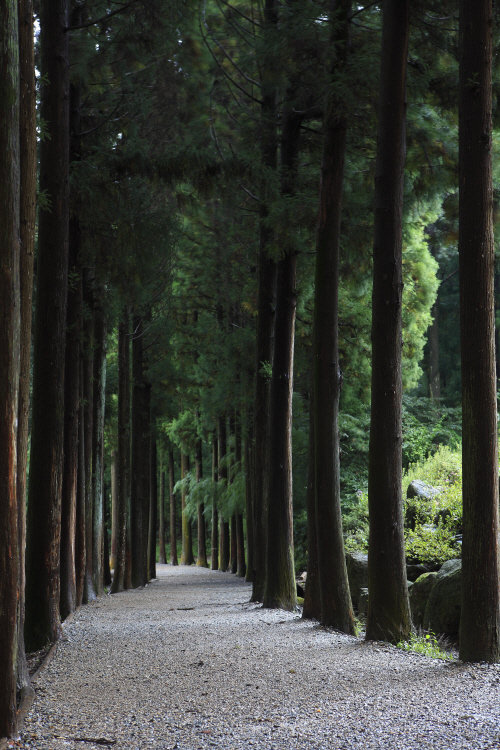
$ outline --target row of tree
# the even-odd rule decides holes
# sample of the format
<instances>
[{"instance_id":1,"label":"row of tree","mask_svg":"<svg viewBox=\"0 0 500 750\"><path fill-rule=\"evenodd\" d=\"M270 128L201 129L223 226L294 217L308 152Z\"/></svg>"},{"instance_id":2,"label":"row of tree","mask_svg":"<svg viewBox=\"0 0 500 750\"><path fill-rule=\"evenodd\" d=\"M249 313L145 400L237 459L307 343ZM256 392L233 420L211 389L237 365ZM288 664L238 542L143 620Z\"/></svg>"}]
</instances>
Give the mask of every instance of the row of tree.
<instances>
[{"instance_id":1,"label":"row of tree","mask_svg":"<svg viewBox=\"0 0 500 750\"><path fill-rule=\"evenodd\" d=\"M355 630L343 546L339 428L341 386L344 412L372 396L368 479L370 523L368 637L396 642L410 636L411 622L406 582L401 493L402 385L415 385L437 282L423 228L436 238L446 198L456 192L452 141L456 116L446 88L454 74L454 2L446 3L450 18L437 17L432 1L415 4L412 19L408 0L379 3L219 0L209 3L40 1L36 92L33 10L30 0L7 1L0 11L0 224L1 228L0 487L0 674L0 736L15 732L16 692L30 688L24 651L42 648L58 637L61 619L111 586L112 592L146 584L155 574L157 534L164 559L164 465L170 465L170 562L177 562L172 446L180 449L181 563L194 563L192 520L197 519L197 563L248 576L255 600L267 607L296 607L293 525L293 444L301 398L310 408L306 457L308 580L303 614L351 634ZM459 229L464 478L463 595L460 654L465 660L499 660L500 630L495 354L492 150L492 0L460 1ZM105 458L115 451L111 547L108 551ZM439 118L450 124L435 141ZM33 287L35 292L32 360L31 329Z\"/></svg>"}]
</instances>

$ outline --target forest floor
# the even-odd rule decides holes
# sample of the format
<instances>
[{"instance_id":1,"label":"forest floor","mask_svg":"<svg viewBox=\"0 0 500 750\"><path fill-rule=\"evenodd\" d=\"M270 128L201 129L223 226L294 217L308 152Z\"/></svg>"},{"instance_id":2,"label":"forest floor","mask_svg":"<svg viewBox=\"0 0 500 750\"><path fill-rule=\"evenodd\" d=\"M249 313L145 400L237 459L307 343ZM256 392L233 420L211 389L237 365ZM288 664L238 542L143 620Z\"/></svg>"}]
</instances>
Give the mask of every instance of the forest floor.
<instances>
[{"instance_id":1,"label":"forest floor","mask_svg":"<svg viewBox=\"0 0 500 750\"><path fill-rule=\"evenodd\" d=\"M500 665L467 665L411 654L381 643L369 643L325 629L295 613L267 610L249 602L252 587L233 575L194 567L157 566L158 578L145 588L103 597L79 610L65 626L52 657L34 678L35 698L20 735L9 747L42 750L115 748L121 750L263 749L398 750L491 750L500 748Z\"/></svg>"}]
</instances>

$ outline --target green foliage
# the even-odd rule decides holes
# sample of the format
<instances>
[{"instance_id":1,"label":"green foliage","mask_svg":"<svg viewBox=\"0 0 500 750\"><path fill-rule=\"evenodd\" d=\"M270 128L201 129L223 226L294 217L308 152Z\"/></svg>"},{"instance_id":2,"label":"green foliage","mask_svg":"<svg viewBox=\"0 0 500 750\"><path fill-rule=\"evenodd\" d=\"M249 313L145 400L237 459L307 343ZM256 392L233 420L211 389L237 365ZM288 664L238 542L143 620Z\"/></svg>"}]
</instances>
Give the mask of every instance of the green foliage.
<instances>
[{"instance_id":1,"label":"green foliage","mask_svg":"<svg viewBox=\"0 0 500 750\"><path fill-rule=\"evenodd\" d=\"M400 641L395 647L405 651L419 654L430 658L447 660L451 660L455 657L441 646L439 641L435 634L430 631L422 634L416 634L412 633L408 641Z\"/></svg>"},{"instance_id":2,"label":"green foliage","mask_svg":"<svg viewBox=\"0 0 500 750\"><path fill-rule=\"evenodd\" d=\"M434 564L443 563L445 560L460 556L461 552L458 536L462 530L462 486L461 453L446 446L440 446L436 452L427 459L410 466L403 478L404 498L409 483L416 478L440 490L432 499L420 498L405 499L405 518L413 520L414 528L405 528L406 552L408 559Z\"/></svg>"},{"instance_id":3,"label":"green foliage","mask_svg":"<svg viewBox=\"0 0 500 750\"><path fill-rule=\"evenodd\" d=\"M343 515L343 525L345 549L348 553L357 551L364 552L368 551L369 520L368 509L368 496L367 492L359 491L356 496L356 500Z\"/></svg>"}]
</instances>

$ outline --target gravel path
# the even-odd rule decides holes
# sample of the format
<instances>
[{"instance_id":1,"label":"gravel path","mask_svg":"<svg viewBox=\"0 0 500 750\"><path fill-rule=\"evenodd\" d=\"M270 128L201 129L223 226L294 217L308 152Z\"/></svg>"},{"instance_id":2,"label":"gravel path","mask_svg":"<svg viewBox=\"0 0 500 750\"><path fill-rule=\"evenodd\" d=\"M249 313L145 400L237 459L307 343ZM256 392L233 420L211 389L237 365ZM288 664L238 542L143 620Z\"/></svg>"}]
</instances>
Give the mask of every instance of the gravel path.
<instances>
[{"instance_id":1,"label":"gravel path","mask_svg":"<svg viewBox=\"0 0 500 750\"><path fill-rule=\"evenodd\" d=\"M319 749L402 750L482 750L500 748L500 666L467 666L409 654L380 643L369 643L323 629L288 612L267 610L249 603L251 587L233 575L197 568L158 565L158 579L145 588L102 598L80 610L66 626L53 658L35 679L36 697L15 747L45 750L116 748L122 750L170 749L271 750Z\"/></svg>"}]
</instances>

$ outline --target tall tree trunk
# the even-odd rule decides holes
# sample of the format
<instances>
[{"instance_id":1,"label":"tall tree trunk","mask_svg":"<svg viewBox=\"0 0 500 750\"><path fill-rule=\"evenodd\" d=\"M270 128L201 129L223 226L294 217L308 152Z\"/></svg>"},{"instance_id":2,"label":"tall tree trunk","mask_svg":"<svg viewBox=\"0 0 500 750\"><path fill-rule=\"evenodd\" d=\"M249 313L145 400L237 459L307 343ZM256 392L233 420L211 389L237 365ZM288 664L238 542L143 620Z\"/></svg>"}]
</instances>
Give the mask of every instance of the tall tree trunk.
<instances>
[{"instance_id":1,"label":"tall tree trunk","mask_svg":"<svg viewBox=\"0 0 500 750\"><path fill-rule=\"evenodd\" d=\"M170 565L178 565L177 544L177 527L176 496L174 491L175 481L175 474L174 453L173 448L171 445L168 452L169 464L169 493L170 527Z\"/></svg>"},{"instance_id":2,"label":"tall tree trunk","mask_svg":"<svg viewBox=\"0 0 500 750\"><path fill-rule=\"evenodd\" d=\"M343 104L332 92L328 97L324 122L324 137L320 192L320 203L316 250L315 299L313 334L314 473L317 551L321 609L320 623L348 633L354 634L354 618L349 588L344 549L340 497L340 480L338 419L341 384L342 379L338 347L338 305L341 217L347 126L347 119ZM332 91L344 71L349 49L351 0L343 0L338 3L331 19L332 31L332 47L336 49L332 79Z\"/></svg>"},{"instance_id":3,"label":"tall tree trunk","mask_svg":"<svg viewBox=\"0 0 500 750\"><path fill-rule=\"evenodd\" d=\"M82 374L83 384L84 422L84 452L85 466L84 470L85 482L85 563L86 567L83 594L83 603L88 603L96 598L93 580L93 503L92 486L93 464L93 450L94 386L93 382L94 374L94 348L93 279L89 270L84 268L83 279L84 309L85 311L83 323L83 339L82 343L83 351Z\"/></svg>"},{"instance_id":4,"label":"tall tree trunk","mask_svg":"<svg viewBox=\"0 0 500 750\"><path fill-rule=\"evenodd\" d=\"M20 552L18 548L18 509L16 447L17 442L20 350L20 307L21 299L19 273L20 265L19 234L20 230L19 98L18 24L17 1L9 0L0 6L0 98L2 109L0 120L0 234L2 238L0 246L0 382L0 475L2 479L0 485L0 581L0 737L13 735L16 728L16 694L18 595Z\"/></svg>"},{"instance_id":5,"label":"tall tree trunk","mask_svg":"<svg viewBox=\"0 0 500 750\"><path fill-rule=\"evenodd\" d=\"M254 474L253 467L252 444L253 442L250 425L247 425L247 432L244 441L245 473L246 501L246 531L247 549L246 582L253 582L254 560L254 524L253 520L254 514L254 496L253 492L254 488L252 478Z\"/></svg>"},{"instance_id":6,"label":"tall tree trunk","mask_svg":"<svg viewBox=\"0 0 500 750\"><path fill-rule=\"evenodd\" d=\"M500 658L500 570L496 388L495 368L494 267L492 161L492 41L493 19L491 0L460 0L460 87L459 110L459 243L462 404L463 519L462 565L462 602L459 645L460 658L465 661L499 662Z\"/></svg>"},{"instance_id":7,"label":"tall tree trunk","mask_svg":"<svg viewBox=\"0 0 500 750\"><path fill-rule=\"evenodd\" d=\"M149 429L150 425L149 410L149 388L144 376L144 327L142 318L135 318L134 323L134 335L132 345L132 370L133 380L132 403L132 421L131 512L132 547L131 553L132 571L132 587L144 586L147 582L147 546L149 523L149 452L150 438Z\"/></svg>"},{"instance_id":8,"label":"tall tree trunk","mask_svg":"<svg viewBox=\"0 0 500 750\"><path fill-rule=\"evenodd\" d=\"M158 482L157 481L157 444L154 423L151 430L150 467L150 499L149 522L148 547L148 580L156 579L156 553L157 531Z\"/></svg>"},{"instance_id":9,"label":"tall tree trunk","mask_svg":"<svg viewBox=\"0 0 500 750\"><path fill-rule=\"evenodd\" d=\"M194 562L194 558L192 546L192 528L190 519L187 515L185 506L186 502L186 491L184 487L181 492L181 509L182 531L182 541L181 564L184 565L192 565ZM185 478L189 472L190 468L189 461L189 457L183 452L181 452L181 479Z\"/></svg>"},{"instance_id":10,"label":"tall tree trunk","mask_svg":"<svg viewBox=\"0 0 500 750\"><path fill-rule=\"evenodd\" d=\"M161 458L160 459L160 469L159 473L160 479L159 506L158 522L159 528L159 564L166 564L165 534L165 495L166 477Z\"/></svg>"},{"instance_id":11,"label":"tall tree trunk","mask_svg":"<svg viewBox=\"0 0 500 750\"><path fill-rule=\"evenodd\" d=\"M233 572L240 577L245 577L246 573L245 546L243 516L238 509L234 515L235 522L234 525L234 531L235 547L234 558L236 562ZM236 415L234 425L235 447L235 463L238 471L243 472L243 457L242 434L242 425L240 416Z\"/></svg>"},{"instance_id":12,"label":"tall tree trunk","mask_svg":"<svg viewBox=\"0 0 500 750\"><path fill-rule=\"evenodd\" d=\"M42 0L40 8L41 102L40 112L48 131L40 146L40 189L50 202L50 210L40 210L38 237L37 296L35 323L31 445L27 537L26 580L26 612L25 631L27 648L36 649L57 638L60 625L59 602L59 559L63 457L65 338L68 260L69 192L69 105L68 0Z\"/></svg>"},{"instance_id":13,"label":"tall tree trunk","mask_svg":"<svg viewBox=\"0 0 500 750\"><path fill-rule=\"evenodd\" d=\"M80 397L78 427L79 425L78 456L77 487L76 510L75 561L76 595L76 606L79 607L83 601L86 572L86 514L85 499L86 477L85 472L86 468L85 459L85 409L83 395L83 354L80 347L79 367L80 371Z\"/></svg>"},{"instance_id":14,"label":"tall tree trunk","mask_svg":"<svg viewBox=\"0 0 500 750\"><path fill-rule=\"evenodd\" d=\"M226 459L227 447L227 438L226 419L225 416L218 418L218 480L227 484L228 479L228 475ZM230 533L229 522L224 519L221 513L219 513L219 569L225 572L228 570L230 557Z\"/></svg>"},{"instance_id":15,"label":"tall tree trunk","mask_svg":"<svg viewBox=\"0 0 500 750\"><path fill-rule=\"evenodd\" d=\"M204 511L204 504L200 502L198 505L197 514L198 549L197 556L197 565L203 567L208 567L206 548L206 525ZM195 456L196 481L200 482L203 475L202 448L202 442L199 438L196 443Z\"/></svg>"},{"instance_id":16,"label":"tall tree trunk","mask_svg":"<svg viewBox=\"0 0 500 750\"><path fill-rule=\"evenodd\" d=\"M267 515L270 442L269 433L269 406L270 390L269 371L273 357L273 344L277 266L270 253L275 234L269 224L269 207L276 197L272 181L268 177L268 172L277 172L277 99L274 51L276 47L276 32L278 21L277 0L265 0L263 29L267 38L266 51L267 59L263 59L261 89L261 134L260 141L261 161L264 175L261 183L262 197L260 207L258 301L254 414L254 488L253 537L254 541L252 601L259 602L263 601L266 566L266 521Z\"/></svg>"},{"instance_id":17,"label":"tall tree trunk","mask_svg":"<svg viewBox=\"0 0 500 750\"><path fill-rule=\"evenodd\" d=\"M110 481L111 479L111 538L110 561L110 567L113 572L116 567L116 558L118 530L118 519L117 508L118 504L117 499L117 451L113 448L111 452Z\"/></svg>"},{"instance_id":18,"label":"tall tree trunk","mask_svg":"<svg viewBox=\"0 0 500 750\"><path fill-rule=\"evenodd\" d=\"M36 109L33 16L32 0L18 0L19 32L20 113L20 278L21 312L19 398L19 410L17 444L17 475L19 543L18 652L17 677L18 690L28 687L29 679L24 644L25 560L24 553L26 542L26 511L27 465L29 434L29 418L32 306L36 204L36 178L37 166L36 143Z\"/></svg>"},{"instance_id":19,"label":"tall tree trunk","mask_svg":"<svg viewBox=\"0 0 500 750\"><path fill-rule=\"evenodd\" d=\"M78 486L78 452L80 405L80 352L82 305L82 293L81 280L78 269L78 261L74 254L78 251L78 242L71 242L70 251L70 267L75 280L68 288L68 320L66 334L65 406L64 460L61 517L60 582L60 604L61 618L65 618L76 609L76 562L75 558L77 494ZM75 235L75 228L70 226L70 239Z\"/></svg>"},{"instance_id":20,"label":"tall tree trunk","mask_svg":"<svg viewBox=\"0 0 500 750\"><path fill-rule=\"evenodd\" d=\"M297 603L294 564L293 535L292 476L292 406L294 347L296 304L296 251L291 247L284 247L284 255L279 262L277 271L275 337L270 396L270 424L269 495L267 519L266 566L263 605L270 608L294 609ZM284 111L281 141L281 193L285 200L294 194L297 174L297 161L301 121L290 102Z\"/></svg>"},{"instance_id":21,"label":"tall tree trunk","mask_svg":"<svg viewBox=\"0 0 500 750\"><path fill-rule=\"evenodd\" d=\"M93 509L92 519L93 523L93 545L92 549L93 561L92 566L94 588L98 596L103 594L104 588L104 490L103 482L104 436L106 369L107 330L104 308L104 289L100 288L96 294L96 304L94 312L95 320L94 328L95 342L94 362L93 435L92 487Z\"/></svg>"},{"instance_id":22,"label":"tall tree trunk","mask_svg":"<svg viewBox=\"0 0 500 750\"><path fill-rule=\"evenodd\" d=\"M218 570L219 548L218 523L218 441L215 432L212 439L212 480L213 486L212 509L211 545L211 570Z\"/></svg>"},{"instance_id":23,"label":"tall tree trunk","mask_svg":"<svg viewBox=\"0 0 500 750\"><path fill-rule=\"evenodd\" d=\"M314 437L314 398L311 394L309 413L309 444L308 467L308 477L306 498L307 518L307 575L302 616L305 619L321 619L321 601L319 581L317 537L316 506L316 497L314 483L315 478Z\"/></svg>"},{"instance_id":24,"label":"tall tree trunk","mask_svg":"<svg viewBox=\"0 0 500 750\"><path fill-rule=\"evenodd\" d=\"M116 593L123 590L126 586L127 519L130 503L130 365L129 312L127 306L123 307L119 325L118 340L118 410L117 487L117 506L116 511L117 521L116 560L111 592Z\"/></svg>"},{"instance_id":25,"label":"tall tree trunk","mask_svg":"<svg viewBox=\"0 0 500 750\"><path fill-rule=\"evenodd\" d=\"M402 228L403 184L405 157L405 91L409 22L409 0L386 0L383 7L383 26L377 157L375 187L375 213L373 265L372 332L372 389L368 484L370 529L368 576L369 599L366 634L366 639L385 640L395 643L409 637L411 626L406 574L403 528L402 495L401 351L402 345Z\"/></svg>"}]
</instances>

